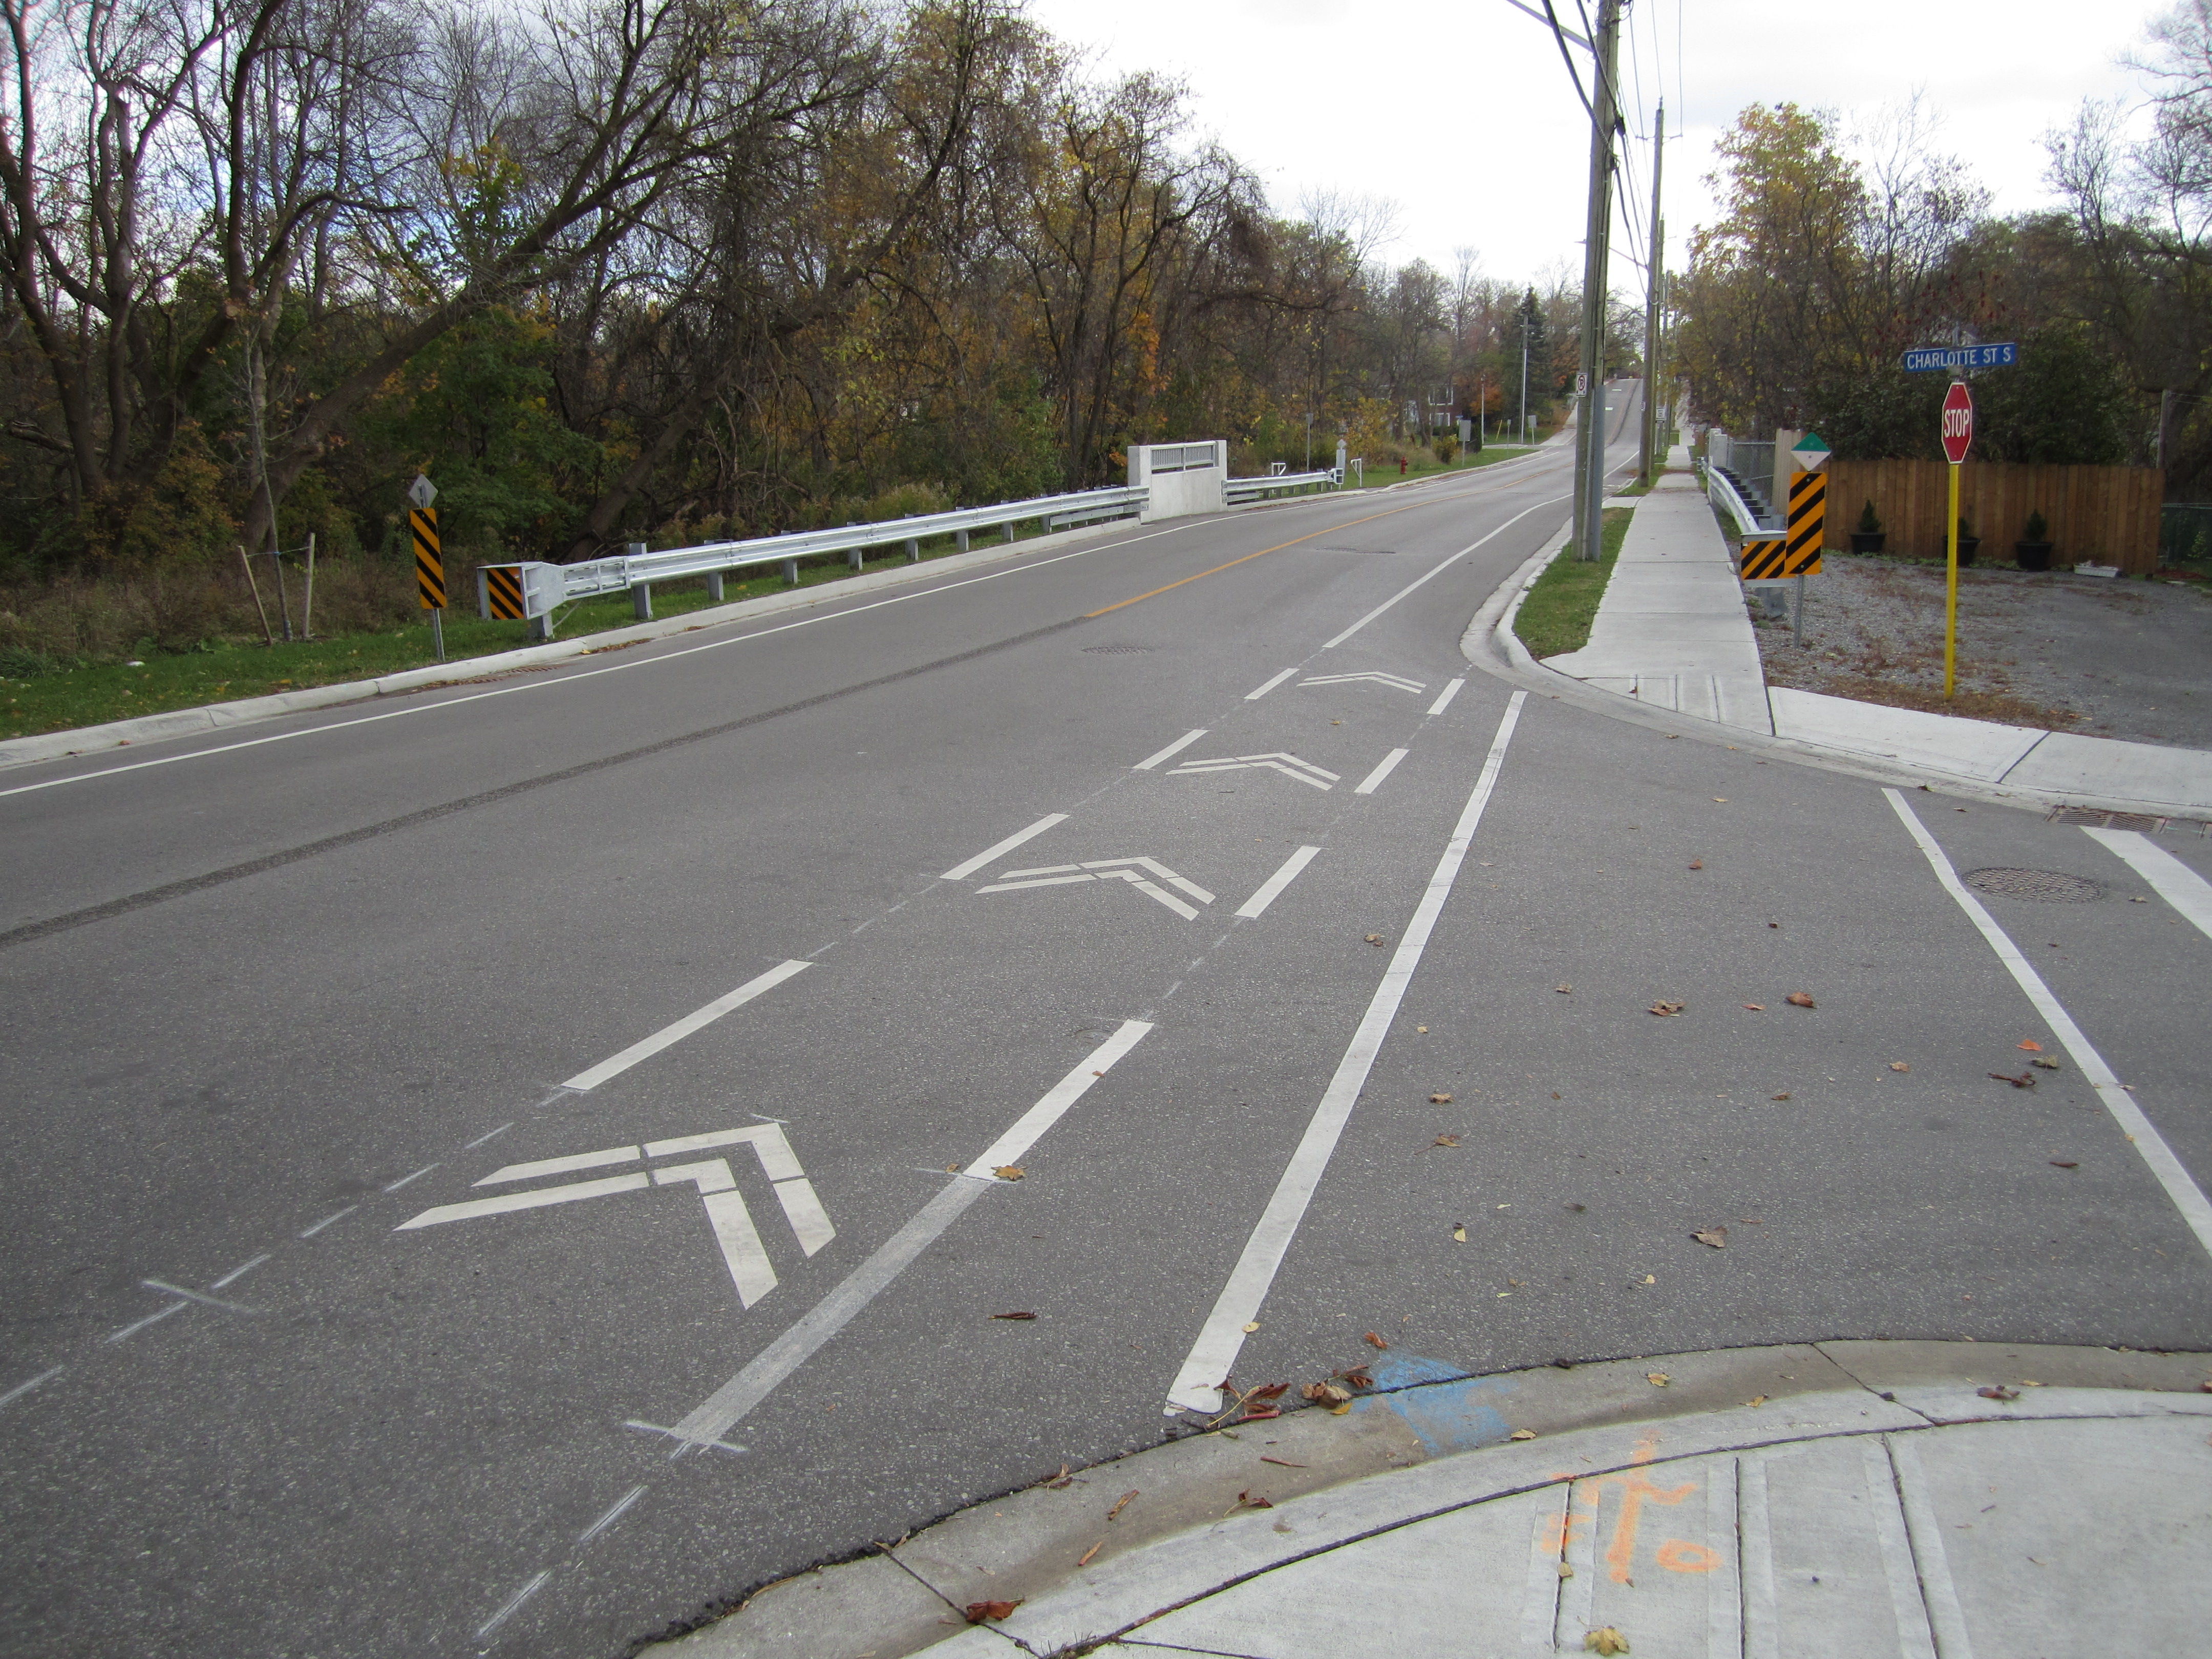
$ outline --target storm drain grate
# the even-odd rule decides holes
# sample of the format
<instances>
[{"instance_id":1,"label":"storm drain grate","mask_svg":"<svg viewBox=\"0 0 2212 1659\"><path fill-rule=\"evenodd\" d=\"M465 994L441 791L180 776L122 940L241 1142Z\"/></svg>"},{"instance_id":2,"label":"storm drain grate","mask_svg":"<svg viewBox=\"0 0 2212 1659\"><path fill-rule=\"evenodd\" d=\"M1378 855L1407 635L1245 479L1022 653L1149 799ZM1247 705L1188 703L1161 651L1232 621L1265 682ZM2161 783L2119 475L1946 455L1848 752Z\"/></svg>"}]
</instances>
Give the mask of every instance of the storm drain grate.
<instances>
[{"instance_id":1,"label":"storm drain grate","mask_svg":"<svg viewBox=\"0 0 2212 1659\"><path fill-rule=\"evenodd\" d=\"M2212 834L2212 822L2190 818L2149 815L2082 807L2060 806L2050 812L2048 821L2154 833L2161 831L2191 832L2200 835Z\"/></svg>"},{"instance_id":2,"label":"storm drain grate","mask_svg":"<svg viewBox=\"0 0 2212 1659\"><path fill-rule=\"evenodd\" d=\"M2017 868L1995 867L1976 870L1963 876L1964 883L1979 891L2024 901L2050 902L2078 902L2095 901L2104 896L2105 889L2094 881L2062 872Z\"/></svg>"},{"instance_id":3,"label":"storm drain grate","mask_svg":"<svg viewBox=\"0 0 2212 1659\"><path fill-rule=\"evenodd\" d=\"M1085 654L1141 654L1149 653L1152 648L1133 644L1109 644L1083 648Z\"/></svg>"}]
</instances>

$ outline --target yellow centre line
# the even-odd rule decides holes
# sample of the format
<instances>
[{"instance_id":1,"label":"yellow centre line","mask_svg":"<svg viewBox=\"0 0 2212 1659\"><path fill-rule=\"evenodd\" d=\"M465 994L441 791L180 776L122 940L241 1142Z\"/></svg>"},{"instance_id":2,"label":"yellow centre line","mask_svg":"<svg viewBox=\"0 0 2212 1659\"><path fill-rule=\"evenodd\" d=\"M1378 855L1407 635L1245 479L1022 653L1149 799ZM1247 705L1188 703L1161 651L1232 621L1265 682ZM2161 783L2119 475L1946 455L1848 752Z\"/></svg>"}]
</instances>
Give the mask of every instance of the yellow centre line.
<instances>
[{"instance_id":1,"label":"yellow centre line","mask_svg":"<svg viewBox=\"0 0 2212 1659\"><path fill-rule=\"evenodd\" d=\"M1264 556L1308 542L1325 534L1430 504L1451 497L1441 497L1425 501L1409 502L1401 507L1327 527L1321 531L1248 555L1214 568L1084 615L1084 620L1100 617Z\"/></svg>"}]
</instances>

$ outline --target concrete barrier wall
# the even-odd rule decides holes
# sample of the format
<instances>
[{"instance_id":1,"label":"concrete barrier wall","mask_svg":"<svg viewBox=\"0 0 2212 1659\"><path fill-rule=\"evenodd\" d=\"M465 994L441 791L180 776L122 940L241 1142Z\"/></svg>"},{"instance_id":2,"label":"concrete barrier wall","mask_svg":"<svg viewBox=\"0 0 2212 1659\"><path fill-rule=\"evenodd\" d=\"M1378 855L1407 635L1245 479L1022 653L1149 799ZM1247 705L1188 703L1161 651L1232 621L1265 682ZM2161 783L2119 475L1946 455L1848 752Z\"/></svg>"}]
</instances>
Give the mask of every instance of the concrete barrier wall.
<instances>
[{"instance_id":1,"label":"concrete barrier wall","mask_svg":"<svg viewBox=\"0 0 2212 1659\"><path fill-rule=\"evenodd\" d=\"M2165 476L2157 469L2113 466L2002 465L1967 461L1960 477L1960 511L1981 540L1980 562L2010 563L2031 511L2039 509L2048 521L2054 568L2087 561L2115 565L2131 574L2156 568ZM1866 500L1872 499L1887 536L1886 552L1923 558L1942 558L1946 551L1948 465L1941 460L1846 461L1831 460L1825 541L1827 549L1847 550Z\"/></svg>"},{"instance_id":2,"label":"concrete barrier wall","mask_svg":"<svg viewBox=\"0 0 2212 1659\"><path fill-rule=\"evenodd\" d=\"M1198 441L1179 444L1132 446L1128 451L1128 483L1150 489L1150 502L1141 517L1145 522L1224 510L1228 459L1226 441Z\"/></svg>"}]
</instances>

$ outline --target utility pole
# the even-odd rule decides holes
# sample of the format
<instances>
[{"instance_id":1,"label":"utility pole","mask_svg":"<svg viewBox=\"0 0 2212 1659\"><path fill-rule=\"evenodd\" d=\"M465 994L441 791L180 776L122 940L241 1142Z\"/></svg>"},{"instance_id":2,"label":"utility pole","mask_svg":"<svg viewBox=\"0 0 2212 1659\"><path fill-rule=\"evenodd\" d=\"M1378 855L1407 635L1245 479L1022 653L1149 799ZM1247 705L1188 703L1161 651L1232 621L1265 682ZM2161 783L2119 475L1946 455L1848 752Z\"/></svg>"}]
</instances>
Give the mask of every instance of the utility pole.
<instances>
[{"instance_id":1,"label":"utility pole","mask_svg":"<svg viewBox=\"0 0 2212 1659\"><path fill-rule=\"evenodd\" d=\"M1584 392L1578 413L1575 534L1577 558L1596 560L1601 539L1605 410L1602 345L1607 311L1608 264L1613 138L1619 118L1615 94L1619 24L1624 0L1599 0L1595 74L1591 100L1592 120L1580 367Z\"/></svg>"},{"instance_id":2,"label":"utility pole","mask_svg":"<svg viewBox=\"0 0 2212 1659\"><path fill-rule=\"evenodd\" d=\"M1645 368L1644 407L1639 457L1639 477L1648 485L1653 474L1657 441L1656 398L1658 394L1659 312L1663 267L1663 221L1660 206L1664 132L1664 100L1658 104L1654 124L1651 233L1647 280L1644 356Z\"/></svg>"},{"instance_id":3,"label":"utility pole","mask_svg":"<svg viewBox=\"0 0 2212 1659\"><path fill-rule=\"evenodd\" d=\"M1519 421L1519 441L1524 447L1528 441L1528 349L1529 315L1525 309L1522 312L1522 333Z\"/></svg>"}]
</instances>

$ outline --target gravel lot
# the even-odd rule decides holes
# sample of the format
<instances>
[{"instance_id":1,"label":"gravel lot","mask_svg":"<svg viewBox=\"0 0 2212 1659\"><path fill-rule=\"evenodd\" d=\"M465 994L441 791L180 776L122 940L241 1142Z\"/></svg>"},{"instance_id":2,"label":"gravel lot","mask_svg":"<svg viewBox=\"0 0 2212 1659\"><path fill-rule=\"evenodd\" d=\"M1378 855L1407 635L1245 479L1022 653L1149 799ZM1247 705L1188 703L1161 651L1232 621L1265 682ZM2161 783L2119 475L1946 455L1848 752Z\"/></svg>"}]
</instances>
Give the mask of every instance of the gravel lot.
<instances>
[{"instance_id":1,"label":"gravel lot","mask_svg":"<svg viewBox=\"0 0 2212 1659\"><path fill-rule=\"evenodd\" d=\"M1752 603L1769 684L2023 725L2199 749L2212 746L2212 583L2109 579L1976 567L1960 572L1957 696L1948 706L1942 697L1944 584L1941 565L1833 553L1825 556L1823 574L1808 579L1805 647L1795 647L1787 619L1769 619Z\"/></svg>"}]
</instances>

